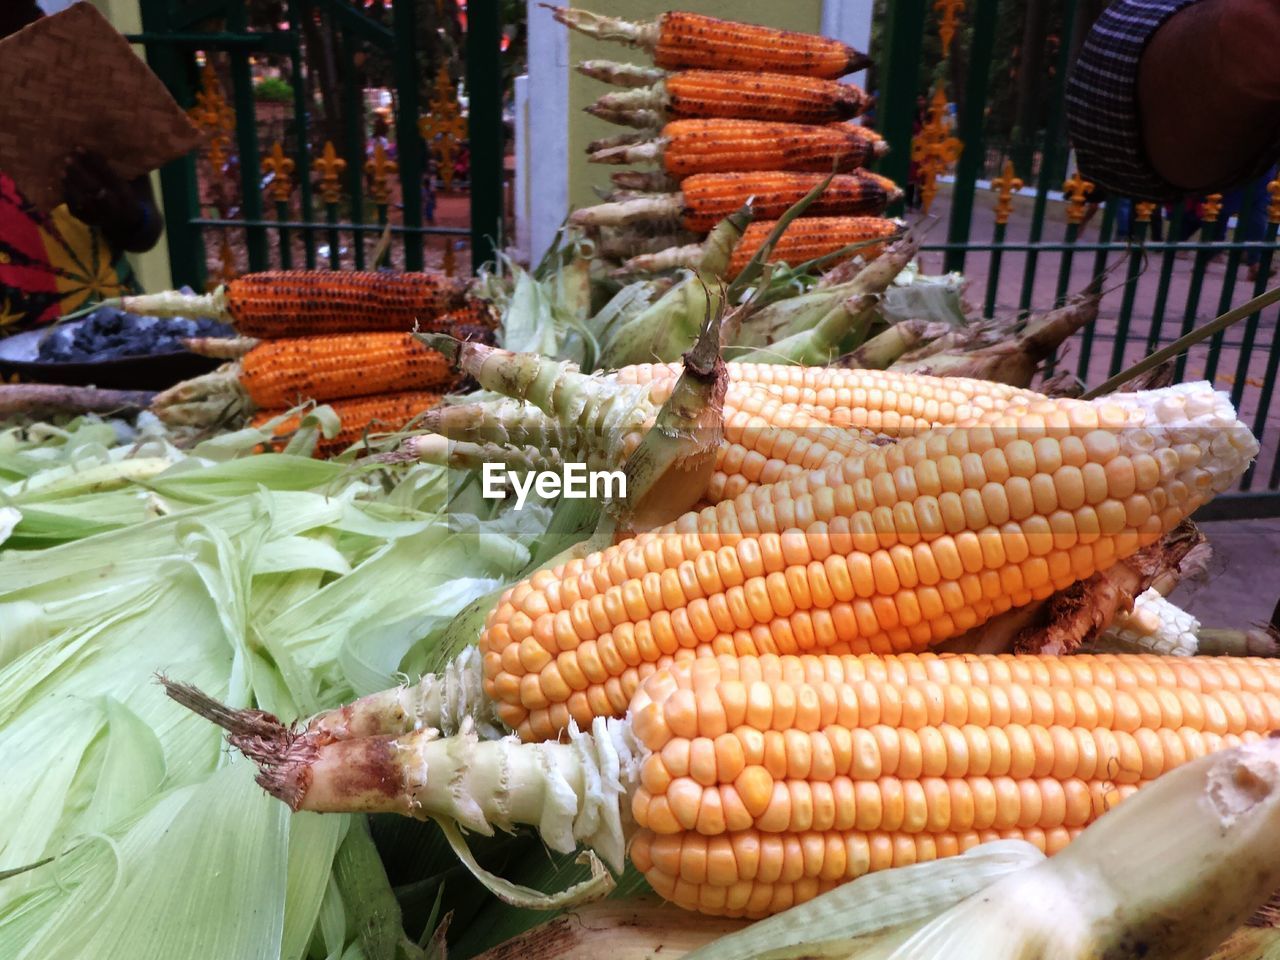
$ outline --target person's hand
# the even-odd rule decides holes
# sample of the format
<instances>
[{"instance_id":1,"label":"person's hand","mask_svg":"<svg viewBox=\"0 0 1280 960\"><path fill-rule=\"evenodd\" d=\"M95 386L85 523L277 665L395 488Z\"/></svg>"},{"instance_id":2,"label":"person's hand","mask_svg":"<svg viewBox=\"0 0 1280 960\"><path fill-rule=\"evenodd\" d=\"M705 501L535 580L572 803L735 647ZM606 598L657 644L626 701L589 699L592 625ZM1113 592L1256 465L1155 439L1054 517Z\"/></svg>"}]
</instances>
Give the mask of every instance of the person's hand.
<instances>
[{"instance_id":1,"label":"person's hand","mask_svg":"<svg viewBox=\"0 0 1280 960\"><path fill-rule=\"evenodd\" d=\"M100 155L78 148L67 161L63 184L65 201L72 215L86 224L111 232L128 231L144 217L137 195L128 182L112 171Z\"/></svg>"}]
</instances>

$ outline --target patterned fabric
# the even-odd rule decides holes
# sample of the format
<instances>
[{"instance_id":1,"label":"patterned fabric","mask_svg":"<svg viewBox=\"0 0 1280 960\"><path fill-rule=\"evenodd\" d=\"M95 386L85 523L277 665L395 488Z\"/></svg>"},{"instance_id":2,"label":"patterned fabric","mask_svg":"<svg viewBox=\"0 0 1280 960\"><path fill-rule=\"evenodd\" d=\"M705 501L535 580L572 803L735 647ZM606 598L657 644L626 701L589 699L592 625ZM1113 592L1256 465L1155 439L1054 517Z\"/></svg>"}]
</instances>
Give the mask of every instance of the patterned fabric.
<instances>
[{"instance_id":1,"label":"patterned fabric","mask_svg":"<svg viewBox=\"0 0 1280 960\"><path fill-rule=\"evenodd\" d=\"M40 213L21 195L13 181L0 171L0 337L49 323L87 302L139 291L127 259L113 251L104 241L99 232L73 217L64 204L47 216Z\"/></svg>"},{"instance_id":2,"label":"patterned fabric","mask_svg":"<svg viewBox=\"0 0 1280 960\"><path fill-rule=\"evenodd\" d=\"M1069 77L1066 95L1067 130L1077 153L1078 166L1083 177L1111 190L1143 199L1157 201L1180 197L1183 192L1162 179L1148 162L1142 142L1137 97L1138 63L1149 39L1168 18L1197 0L1117 0L1104 11L1087 36Z\"/></svg>"}]
</instances>

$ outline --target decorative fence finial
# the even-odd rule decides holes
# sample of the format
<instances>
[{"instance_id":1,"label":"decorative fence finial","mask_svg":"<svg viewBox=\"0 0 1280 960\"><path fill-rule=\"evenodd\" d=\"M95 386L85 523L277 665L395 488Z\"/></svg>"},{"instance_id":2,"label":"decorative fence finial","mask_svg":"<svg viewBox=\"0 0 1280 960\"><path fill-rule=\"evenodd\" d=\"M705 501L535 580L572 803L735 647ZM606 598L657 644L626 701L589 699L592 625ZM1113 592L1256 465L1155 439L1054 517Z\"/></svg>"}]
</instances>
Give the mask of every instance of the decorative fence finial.
<instances>
[{"instance_id":1,"label":"decorative fence finial","mask_svg":"<svg viewBox=\"0 0 1280 960\"><path fill-rule=\"evenodd\" d=\"M921 198L923 211L927 214L937 190L936 178L958 159L963 149L962 141L948 134L946 122L947 97L940 84L935 89L931 102L928 121L912 144L912 158L919 166Z\"/></svg>"},{"instance_id":2,"label":"decorative fence finial","mask_svg":"<svg viewBox=\"0 0 1280 960\"><path fill-rule=\"evenodd\" d=\"M1006 224L1010 218L1013 195L1024 187L1024 181L1016 176L1013 164L1011 159L1005 159L1002 175L991 180L991 188L997 191L997 199L995 211L995 223L1000 224Z\"/></svg>"},{"instance_id":3,"label":"decorative fence finial","mask_svg":"<svg viewBox=\"0 0 1280 960\"><path fill-rule=\"evenodd\" d=\"M339 202L341 197L340 177L345 170L347 165L345 160L337 156L335 148L332 141L326 141L322 156L313 163L320 173L321 179L321 198L325 204L335 204Z\"/></svg>"},{"instance_id":4,"label":"decorative fence finial","mask_svg":"<svg viewBox=\"0 0 1280 960\"><path fill-rule=\"evenodd\" d=\"M449 76L447 65L442 64L436 77L434 92L429 104L430 113L418 121L420 136L425 140L429 150L437 155L440 164L439 173L446 189L451 189L454 173L454 160L462 139L467 136L467 121L461 116L454 88Z\"/></svg>"},{"instance_id":5,"label":"decorative fence finial","mask_svg":"<svg viewBox=\"0 0 1280 960\"><path fill-rule=\"evenodd\" d=\"M398 171L398 164L388 158L384 147L380 142L375 144L373 157L366 161L363 169L370 180L371 187L370 194L376 205L387 205L390 201L391 193L389 175Z\"/></svg>"},{"instance_id":6,"label":"decorative fence finial","mask_svg":"<svg viewBox=\"0 0 1280 960\"><path fill-rule=\"evenodd\" d=\"M1077 170L1063 185L1063 192L1068 201L1066 213L1068 223L1079 225L1084 218L1087 197L1093 190L1095 185L1091 182L1083 179Z\"/></svg>"},{"instance_id":7,"label":"decorative fence finial","mask_svg":"<svg viewBox=\"0 0 1280 960\"><path fill-rule=\"evenodd\" d=\"M1157 203L1146 201L1141 201L1135 204L1135 218L1137 222L1147 223L1151 221L1157 207Z\"/></svg>"},{"instance_id":8,"label":"decorative fence finial","mask_svg":"<svg viewBox=\"0 0 1280 960\"><path fill-rule=\"evenodd\" d=\"M272 200L278 203L288 203L293 188L292 175L295 168L295 161L285 155L282 143L278 139L273 145L270 154L261 161L262 171L272 175L272 179L266 190Z\"/></svg>"},{"instance_id":9,"label":"decorative fence finial","mask_svg":"<svg viewBox=\"0 0 1280 960\"><path fill-rule=\"evenodd\" d=\"M958 25L958 14L965 9L965 0L935 0L934 8L939 14L938 30L942 45L942 54L943 60L949 58L950 47L955 35Z\"/></svg>"},{"instance_id":10,"label":"decorative fence finial","mask_svg":"<svg viewBox=\"0 0 1280 960\"><path fill-rule=\"evenodd\" d=\"M208 161L215 171L221 171L226 162L231 134L235 127L235 116L223 93L221 82L211 61L206 61L202 74L201 88L196 95L196 104L187 112L193 123L207 135L206 148Z\"/></svg>"}]
</instances>

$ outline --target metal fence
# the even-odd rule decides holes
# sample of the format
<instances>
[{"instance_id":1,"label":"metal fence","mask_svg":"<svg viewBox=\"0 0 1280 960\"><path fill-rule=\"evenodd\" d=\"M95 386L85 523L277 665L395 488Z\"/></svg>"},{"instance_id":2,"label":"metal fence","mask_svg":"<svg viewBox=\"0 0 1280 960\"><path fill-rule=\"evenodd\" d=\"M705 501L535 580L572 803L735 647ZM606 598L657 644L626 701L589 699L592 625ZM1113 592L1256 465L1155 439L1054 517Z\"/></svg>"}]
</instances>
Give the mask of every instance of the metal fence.
<instances>
[{"instance_id":1,"label":"metal fence","mask_svg":"<svg viewBox=\"0 0 1280 960\"><path fill-rule=\"evenodd\" d=\"M368 268L373 247L390 225L396 264L413 271L423 268L430 245L436 243L444 267L451 267L455 243L469 241L473 268L490 259L502 236L503 146L499 0L470 0L466 44L466 73L470 115L462 119L447 72L426 104L418 88L424 60L416 47L419 0L288 0L278 5L284 16L269 29L251 29L248 0L141 0L143 33L128 38L145 45L148 62L207 136L201 155L173 162L160 171L173 282L202 288L211 277L206 250L221 245L213 264L216 280L240 269L259 271L273 266ZM343 77L359 76L357 65L371 54L388 59L392 97L390 129L394 160L380 144L369 149L360 84L345 83L330 95L342 98L344 122L338 141L317 142L311 99L313 56L304 39L307 29L330 31ZM448 150L465 138L470 151L469 226L435 226L424 222L424 172L433 153L441 160L442 179L449 179ZM262 56L284 61L292 95L280 118L263 126L258 115L266 109L256 100L251 58ZM259 127L278 134L264 150Z\"/></svg>"},{"instance_id":2,"label":"metal fence","mask_svg":"<svg viewBox=\"0 0 1280 960\"><path fill-rule=\"evenodd\" d=\"M1020 150L1020 170L1002 145L984 142L996 28L1014 4L993 0L933 0L945 59L957 34L967 38L965 98L952 126L942 79L929 90L919 90L919 63L926 24L926 0L892 0L888 5L879 58L882 66L879 102L882 132L892 147L881 169L902 184L914 167L926 214L946 222L944 238L922 247L947 270L964 270L986 315L1024 313L1062 303L1092 277L1110 270L1099 320L1072 338L1058 358L1056 370L1071 369L1087 384L1095 384L1197 326L1263 292L1268 285L1280 221L1280 179L1255 183L1232 196L1210 195L1170 210L1112 194L1105 198L1077 174L1062 180L1069 163L1062 105L1072 50L1078 46L1078 0L1062 0L1062 33L1047 98L1047 117L1032 154ZM1222 496L1200 512L1201 519L1280 516L1280 407L1274 387L1280 364L1280 337L1275 309L1256 314L1183 355L1176 364L1177 379L1206 379L1227 392L1262 444L1264 450L1235 493ZM916 128L917 98L924 94L930 104L924 122ZM1232 206L1237 208L1234 229L1228 229ZM929 237L944 235L938 223Z\"/></svg>"}]
</instances>

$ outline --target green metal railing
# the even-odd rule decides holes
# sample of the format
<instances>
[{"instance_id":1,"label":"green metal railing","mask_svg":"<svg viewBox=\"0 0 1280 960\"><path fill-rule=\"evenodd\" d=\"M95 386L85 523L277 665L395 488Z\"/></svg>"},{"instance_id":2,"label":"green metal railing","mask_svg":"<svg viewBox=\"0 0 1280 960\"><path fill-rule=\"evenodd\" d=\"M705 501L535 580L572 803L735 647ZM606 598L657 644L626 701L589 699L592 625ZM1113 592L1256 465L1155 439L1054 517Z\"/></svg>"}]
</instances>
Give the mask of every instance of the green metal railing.
<instances>
[{"instance_id":1,"label":"green metal railing","mask_svg":"<svg viewBox=\"0 0 1280 960\"><path fill-rule=\"evenodd\" d=\"M365 241L384 233L391 216L386 196L367 197L366 139L359 99L364 93L358 84L346 83L340 93L345 121L335 153L345 165L340 172L326 171L314 130L304 26L319 19L318 29L332 31L334 53L346 77L358 76L357 63L372 51L389 59L393 81L395 171L401 199L398 221L390 229L406 270L423 269L427 238L440 237L447 245L445 264L452 264L452 244L469 237L473 269L490 260L502 235L503 129L501 113L500 9L498 0L470 0L466 58L471 98L468 137L471 155L469 228L424 224L423 189L428 150L418 126L423 107L418 89L424 61L416 47L418 0L387 0L389 23L368 15L363 4L347 0L288 0L286 21L272 30L251 30L246 0L141 0L143 32L128 39L145 45L148 62L184 108L193 105L200 85L197 52L225 63L234 123L234 158L238 166L236 206L209 217L202 208L196 158L186 157L160 170L173 282L200 289L206 285L206 232L242 235L248 270L319 265L360 269L369 267ZM264 201L263 158L260 146L250 57L269 54L284 58L293 93L285 156L292 166L271 170L289 189L268 192L270 211ZM302 263L296 263L295 240L300 242ZM316 190L316 174L330 182ZM349 252L343 256L343 239L350 238Z\"/></svg>"},{"instance_id":2,"label":"green metal railing","mask_svg":"<svg viewBox=\"0 0 1280 960\"><path fill-rule=\"evenodd\" d=\"M1059 305L1096 275L1106 274L1100 319L1070 339L1048 372L1067 366L1087 385L1098 384L1131 363L1267 289L1280 223L1280 181L1255 183L1242 193L1235 228L1228 239L1221 197L1201 198L1199 230L1184 238L1190 212L1178 204L1167 216L1157 207L1110 194L1093 220L1086 221L1088 190L1062 179L1068 163L1064 107L1070 56L1082 38L1073 36L1080 0L1062 0L1058 52L1046 94L1044 124L1011 168L1008 157L986 148L993 139L988 112L997 29L1014 5L996 0L969 0L962 16L967 19L966 82L954 132L965 146L946 190L940 191L930 215L947 219L946 241L923 245L923 253L939 256L946 270L965 271L982 297L983 315L1021 315ZM1220 497L1198 515L1205 519L1280 516L1280 406L1274 384L1280 372L1280 310L1258 312L1176 360L1176 378L1206 379L1230 393L1234 404L1262 444L1262 452L1235 492ZM907 175L917 97L933 91L919 89L921 38L933 0L891 0L880 48L880 130L891 146L882 171L903 183ZM1249 213L1267 203L1265 227L1250 237Z\"/></svg>"}]
</instances>

